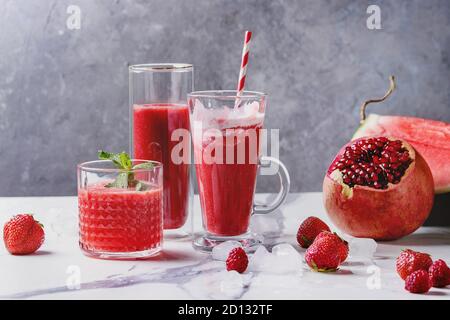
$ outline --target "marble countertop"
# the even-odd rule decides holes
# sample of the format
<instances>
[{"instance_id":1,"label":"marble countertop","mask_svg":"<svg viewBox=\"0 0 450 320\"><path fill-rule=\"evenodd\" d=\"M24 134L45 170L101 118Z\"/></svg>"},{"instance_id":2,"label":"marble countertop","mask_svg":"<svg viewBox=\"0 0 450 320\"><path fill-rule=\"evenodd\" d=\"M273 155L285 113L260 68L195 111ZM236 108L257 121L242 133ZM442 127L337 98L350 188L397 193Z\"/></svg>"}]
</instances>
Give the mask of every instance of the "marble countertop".
<instances>
[{"instance_id":1,"label":"marble countertop","mask_svg":"<svg viewBox=\"0 0 450 320\"><path fill-rule=\"evenodd\" d=\"M11 256L2 245L0 249L0 299L24 298L31 299L450 299L450 287L439 289L434 288L426 295L410 294L403 289L404 284L395 271L395 259L403 248L409 248L430 253L435 258L450 260L450 228L422 227L413 234L398 241L379 243L374 257L352 257L335 273L316 273L303 266L298 270L282 271L248 271L242 275L226 272L224 262L213 260L210 255L194 251L190 240L167 240L164 244L164 250L159 256L143 261L107 261L85 257L78 248L77 235L77 197L12 197L0 199L0 225L4 224L13 214L31 212L45 225L46 241L37 253L27 256ZM272 214L252 217L252 227L264 234L265 244L269 249L279 243L291 243L302 257L305 250L295 246L295 233L301 220L310 215L316 215L329 222L322 207L321 193L298 193L290 195L281 209ZM199 206L197 197L194 202L195 222L197 226L201 223ZM272 196L267 194L258 194L256 199L261 200Z\"/></svg>"}]
</instances>

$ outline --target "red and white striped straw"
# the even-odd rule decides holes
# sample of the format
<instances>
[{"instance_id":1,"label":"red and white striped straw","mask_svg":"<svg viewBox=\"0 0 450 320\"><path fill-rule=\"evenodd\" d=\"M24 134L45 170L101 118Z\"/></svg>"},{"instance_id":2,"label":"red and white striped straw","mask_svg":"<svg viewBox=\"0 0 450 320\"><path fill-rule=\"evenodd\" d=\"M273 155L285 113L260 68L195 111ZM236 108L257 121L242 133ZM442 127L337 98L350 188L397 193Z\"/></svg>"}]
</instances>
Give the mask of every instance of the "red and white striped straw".
<instances>
[{"instance_id":1,"label":"red and white striped straw","mask_svg":"<svg viewBox=\"0 0 450 320\"><path fill-rule=\"evenodd\" d=\"M238 85L237 90L237 97L241 96L244 90L245 82L246 78L247 70L249 55L249 51L250 43L252 35L252 32L246 30L245 35L245 39L242 54L241 66L240 69ZM236 105L237 106L238 105L238 101L237 100Z\"/></svg>"}]
</instances>

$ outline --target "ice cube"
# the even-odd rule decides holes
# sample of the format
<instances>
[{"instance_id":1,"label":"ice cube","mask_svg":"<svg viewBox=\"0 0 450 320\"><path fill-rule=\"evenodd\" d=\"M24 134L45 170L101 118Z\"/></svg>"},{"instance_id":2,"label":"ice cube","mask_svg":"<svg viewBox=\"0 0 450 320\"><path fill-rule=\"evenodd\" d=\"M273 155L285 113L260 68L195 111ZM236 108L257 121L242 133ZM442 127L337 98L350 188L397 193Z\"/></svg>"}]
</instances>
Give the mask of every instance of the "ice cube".
<instances>
[{"instance_id":1,"label":"ice cube","mask_svg":"<svg viewBox=\"0 0 450 320\"><path fill-rule=\"evenodd\" d=\"M276 244L272 249L272 253L278 256L299 256L299 254L298 252L291 244L287 243Z\"/></svg>"},{"instance_id":2,"label":"ice cube","mask_svg":"<svg viewBox=\"0 0 450 320\"><path fill-rule=\"evenodd\" d=\"M263 270L260 270L264 268L264 264L266 264L268 259L270 258L270 254L267 249L263 246L261 244L251 256L249 259L249 263L248 268L249 271L261 271Z\"/></svg>"},{"instance_id":3,"label":"ice cube","mask_svg":"<svg viewBox=\"0 0 450 320\"><path fill-rule=\"evenodd\" d=\"M272 254L275 258L277 264L272 267L274 273L301 272L303 271L303 262L302 257L296 249L291 245L287 243L282 243L277 245L272 248Z\"/></svg>"},{"instance_id":4,"label":"ice cube","mask_svg":"<svg viewBox=\"0 0 450 320\"><path fill-rule=\"evenodd\" d=\"M274 246L270 254L264 246L258 247L254 254L250 258L248 270L250 271L254 271L270 273L287 273L292 272L301 273L303 269L302 257L296 250L296 249L289 244L285 243Z\"/></svg>"},{"instance_id":5,"label":"ice cube","mask_svg":"<svg viewBox=\"0 0 450 320\"><path fill-rule=\"evenodd\" d=\"M212 258L215 260L226 261L230 251L235 248L238 247L242 247L241 243L237 241L226 241L214 247L212 251Z\"/></svg>"},{"instance_id":6,"label":"ice cube","mask_svg":"<svg viewBox=\"0 0 450 320\"><path fill-rule=\"evenodd\" d=\"M244 285L244 279L242 275L236 271L232 271L226 272L223 276L222 280L220 282L220 292L227 296L231 298L235 298L239 297L242 293Z\"/></svg>"},{"instance_id":7,"label":"ice cube","mask_svg":"<svg viewBox=\"0 0 450 320\"><path fill-rule=\"evenodd\" d=\"M370 238L364 238L346 237L349 244L349 255L352 257L356 257L372 259L375 253L377 248L377 244L376 241Z\"/></svg>"}]
</instances>

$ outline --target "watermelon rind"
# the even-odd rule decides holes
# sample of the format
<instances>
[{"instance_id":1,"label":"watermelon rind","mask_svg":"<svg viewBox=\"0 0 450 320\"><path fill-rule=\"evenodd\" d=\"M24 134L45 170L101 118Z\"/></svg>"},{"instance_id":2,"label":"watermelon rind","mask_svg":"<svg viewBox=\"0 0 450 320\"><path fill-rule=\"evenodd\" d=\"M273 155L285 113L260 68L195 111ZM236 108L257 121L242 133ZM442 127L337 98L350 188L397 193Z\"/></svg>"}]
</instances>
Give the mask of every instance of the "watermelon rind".
<instances>
[{"instance_id":1,"label":"watermelon rind","mask_svg":"<svg viewBox=\"0 0 450 320\"><path fill-rule=\"evenodd\" d=\"M352 140L362 137L367 136L381 135L394 137L408 141L415 147L428 163L432 172L435 182L435 193L445 193L450 192L450 124L439 121L413 117L393 116L386 116L375 114L370 114L353 135ZM416 123L420 123L420 128L414 132L414 141L410 140L406 131L402 137L402 130L405 128L398 128L394 134L388 130L386 122L390 121L399 123L402 122L410 125ZM431 156L435 156L438 152L440 157L444 157L442 161L435 161L430 160ZM439 133L439 140L436 135L430 136L430 132ZM424 126L429 127L430 131L423 130ZM432 143L440 142L439 146ZM441 165L432 165L437 162ZM383 122L383 126L379 125Z\"/></svg>"}]
</instances>

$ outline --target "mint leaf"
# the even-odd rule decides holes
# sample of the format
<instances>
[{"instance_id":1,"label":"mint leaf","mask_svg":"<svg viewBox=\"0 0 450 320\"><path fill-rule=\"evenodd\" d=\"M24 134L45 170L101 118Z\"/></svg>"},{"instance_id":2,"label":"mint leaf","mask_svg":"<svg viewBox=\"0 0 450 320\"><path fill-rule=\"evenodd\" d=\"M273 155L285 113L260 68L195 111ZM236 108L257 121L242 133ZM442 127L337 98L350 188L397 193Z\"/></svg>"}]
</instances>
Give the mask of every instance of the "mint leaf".
<instances>
[{"instance_id":1,"label":"mint leaf","mask_svg":"<svg viewBox=\"0 0 450 320\"><path fill-rule=\"evenodd\" d=\"M129 187L134 187L137 182L134 177L134 175L131 171L132 167L132 162L129 155L127 153L123 152L116 154L107 152L103 150L98 150L98 156L100 160L108 160L112 161L114 165L118 168L123 170L124 172L118 174L115 180L110 183L105 185L105 187L110 188L121 188L126 189Z\"/></svg>"},{"instance_id":2,"label":"mint leaf","mask_svg":"<svg viewBox=\"0 0 450 320\"><path fill-rule=\"evenodd\" d=\"M126 152L116 153L118 154L111 153L101 150L98 151L98 156L100 160L109 160L113 162L115 166L124 172L119 173L114 181L105 185L105 187L110 188L120 188L124 189L136 187L136 191L143 191L148 190L149 186L135 179L134 173L130 170L139 169L151 169L155 166L150 162L146 162L133 166L130 156Z\"/></svg>"},{"instance_id":3,"label":"mint leaf","mask_svg":"<svg viewBox=\"0 0 450 320\"><path fill-rule=\"evenodd\" d=\"M111 160L118 168L126 170L131 170L132 168L132 162L129 155L125 152L123 152L116 154L107 152L103 150L99 150L98 152L98 156L100 160Z\"/></svg>"},{"instance_id":4,"label":"mint leaf","mask_svg":"<svg viewBox=\"0 0 450 320\"><path fill-rule=\"evenodd\" d=\"M123 172L119 174L118 175L114 181L106 185L105 186L105 187L110 188L114 187L117 188L121 188L125 189L135 187L139 183L138 181L134 179L134 174L130 172Z\"/></svg>"},{"instance_id":5,"label":"mint leaf","mask_svg":"<svg viewBox=\"0 0 450 320\"><path fill-rule=\"evenodd\" d=\"M123 168L123 167L117 154L110 153L102 150L99 150L98 153L98 158L101 160L111 160L114 164L115 166L119 168Z\"/></svg>"},{"instance_id":6,"label":"mint leaf","mask_svg":"<svg viewBox=\"0 0 450 320\"><path fill-rule=\"evenodd\" d=\"M110 188L114 187L117 188L124 188L124 189L128 188L129 175L131 174L125 172L124 173L120 173L117 177L113 182L106 185L105 186L105 187Z\"/></svg>"},{"instance_id":7,"label":"mint leaf","mask_svg":"<svg viewBox=\"0 0 450 320\"><path fill-rule=\"evenodd\" d=\"M133 169L152 169L154 168L154 164L150 162L143 162L145 163L141 163L136 165L131 168Z\"/></svg>"},{"instance_id":8,"label":"mint leaf","mask_svg":"<svg viewBox=\"0 0 450 320\"><path fill-rule=\"evenodd\" d=\"M99 150L98 153L98 158L101 160L108 160L112 158L113 154L111 153L109 153L103 150Z\"/></svg>"},{"instance_id":9,"label":"mint leaf","mask_svg":"<svg viewBox=\"0 0 450 320\"><path fill-rule=\"evenodd\" d=\"M115 155L114 158L117 159L122 166L122 168L128 170L132 169L132 162L128 154L124 152L122 152L120 153Z\"/></svg>"},{"instance_id":10,"label":"mint leaf","mask_svg":"<svg viewBox=\"0 0 450 320\"><path fill-rule=\"evenodd\" d=\"M141 182L138 182L136 185L136 191L145 191L149 189L149 186Z\"/></svg>"}]
</instances>

